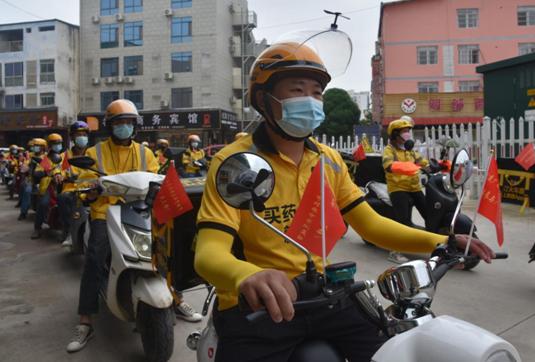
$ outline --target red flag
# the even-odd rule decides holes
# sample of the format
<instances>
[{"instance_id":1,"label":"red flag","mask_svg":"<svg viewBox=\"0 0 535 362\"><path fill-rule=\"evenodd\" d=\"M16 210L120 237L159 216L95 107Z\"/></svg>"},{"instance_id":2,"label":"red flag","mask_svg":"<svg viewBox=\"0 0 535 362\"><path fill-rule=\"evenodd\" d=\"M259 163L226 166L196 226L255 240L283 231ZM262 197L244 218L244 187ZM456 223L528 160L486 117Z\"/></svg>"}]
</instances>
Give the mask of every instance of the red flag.
<instances>
[{"instance_id":1,"label":"red flag","mask_svg":"<svg viewBox=\"0 0 535 362\"><path fill-rule=\"evenodd\" d=\"M501 201L501 196L499 184L498 166L495 158L492 156L488 170L486 180L483 188L480 202L478 210L478 213L490 220L495 224L498 242L499 246L502 246L504 237L503 232Z\"/></svg>"},{"instance_id":2,"label":"red flag","mask_svg":"<svg viewBox=\"0 0 535 362\"><path fill-rule=\"evenodd\" d=\"M531 143L525 146L515 159L516 162L523 167L526 171L530 169L534 164L535 166L535 146Z\"/></svg>"},{"instance_id":3,"label":"red flag","mask_svg":"<svg viewBox=\"0 0 535 362\"><path fill-rule=\"evenodd\" d=\"M322 255L321 205L321 165L319 161L314 169L303 194L301 201L291 225L287 232L287 234L313 253L319 256ZM325 202L325 224L326 254L328 255L338 240L345 234L346 227L333 194L326 179L324 184Z\"/></svg>"},{"instance_id":4,"label":"red flag","mask_svg":"<svg viewBox=\"0 0 535 362\"><path fill-rule=\"evenodd\" d=\"M173 164L169 168L160 189L155 199L153 207L153 213L156 219L159 224L164 224L168 221L194 208L181 182Z\"/></svg>"},{"instance_id":5,"label":"red flag","mask_svg":"<svg viewBox=\"0 0 535 362\"><path fill-rule=\"evenodd\" d=\"M70 165L68 161L67 153L66 152L63 156L63 160L61 165L61 169L64 170L65 170L69 169Z\"/></svg>"},{"instance_id":6,"label":"red flag","mask_svg":"<svg viewBox=\"0 0 535 362\"><path fill-rule=\"evenodd\" d=\"M362 144L358 144L360 145L353 151L353 156L355 161L358 162L363 160L366 159L366 154L364 148Z\"/></svg>"},{"instance_id":7,"label":"red flag","mask_svg":"<svg viewBox=\"0 0 535 362\"><path fill-rule=\"evenodd\" d=\"M50 171L52 168L52 164L48 157L46 156L44 156L41 161L40 164L40 165L46 173L50 172Z\"/></svg>"}]
</instances>

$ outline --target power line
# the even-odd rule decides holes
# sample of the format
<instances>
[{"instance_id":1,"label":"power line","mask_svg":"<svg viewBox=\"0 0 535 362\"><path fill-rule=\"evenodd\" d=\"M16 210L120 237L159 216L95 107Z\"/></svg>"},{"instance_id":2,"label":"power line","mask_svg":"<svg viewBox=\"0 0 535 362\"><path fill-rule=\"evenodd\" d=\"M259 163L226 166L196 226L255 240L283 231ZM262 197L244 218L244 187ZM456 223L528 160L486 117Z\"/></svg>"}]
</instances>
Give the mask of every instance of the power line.
<instances>
[{"instance_id":1,"label":"power line","mask_svg":"<svg viewBox=\"0 0 535 362\"><path fill-rule=\"evenodd\" d=\"M42 17L34 14L24 9L17 6L6 0L0 0L1 1L4 3L29 15L42 20L44 20L46 19Z\"/></svg>"}]
</instances>

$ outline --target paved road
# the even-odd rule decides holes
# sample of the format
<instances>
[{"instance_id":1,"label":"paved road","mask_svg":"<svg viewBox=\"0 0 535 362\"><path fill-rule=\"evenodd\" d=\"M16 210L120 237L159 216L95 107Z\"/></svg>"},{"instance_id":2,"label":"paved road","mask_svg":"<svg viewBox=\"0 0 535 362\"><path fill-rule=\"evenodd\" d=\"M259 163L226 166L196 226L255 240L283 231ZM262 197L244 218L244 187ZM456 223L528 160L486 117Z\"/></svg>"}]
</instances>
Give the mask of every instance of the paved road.
<instances>
[{"instance_id":1,"label":"paved road","mask_svg":"<svg viewBox=\"0 0 535 362\"><path fill-rule=\"evenodd\" d=\"M0 291L0 361L143 361L141 345L139 335L133 332L133 326L116 320L104 307L96 320L96 336L83 351L69 356L65 351L65 347L70 338L77 320L76 312L79 282L83 260L66 254L52 236L42 240L30 240L32 225L30 221L16 222L18 210L14 209L14 201L4 201L5 195L0 194ZM433 306L436 314L448 314L469 321L500 335L515 345L520 352L524 361L535 362L535 264L527 265L527 253L535 238L535 210L531 209L523 216L518 215L518 206L504 204L506 242L505 249L509 251L511 257L505 261L497 261L491 265L482 265L472 272L453 271L440 283ZM374 279L391 264L386 259L386 252L363 244L361 239L351 230L338 244L331 259L337 261L350 259L358 261L358 274L360 279ZM178 321L175 327L175 351L171 361L190 362L195 361L194 353L188 350L184 343L186 335L203 325ZM481 237L495 246L494 228L484 220L478 221ZM205 292L187 293L187 300L200 309Z\"/></svg>"}]
</instances>

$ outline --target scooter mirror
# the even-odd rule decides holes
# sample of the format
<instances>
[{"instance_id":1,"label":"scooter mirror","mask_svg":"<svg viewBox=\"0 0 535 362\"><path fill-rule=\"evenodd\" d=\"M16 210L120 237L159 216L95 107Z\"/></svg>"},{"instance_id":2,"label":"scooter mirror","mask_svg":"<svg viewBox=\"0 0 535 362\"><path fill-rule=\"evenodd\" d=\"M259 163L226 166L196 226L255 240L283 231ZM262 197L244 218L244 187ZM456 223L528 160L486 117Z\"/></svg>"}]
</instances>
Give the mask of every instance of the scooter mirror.
<instances>
[{"instance_id":1,"label":"scooter mirror","mask_svg":"<svg viewBox=\"0 0 535 362\"><path fill-rule=\"evenodd\" d=\"M83 169L87 169L91 168L95 163L95 162L96 161L89 157L85 156L78 156L80 157L75 157L68 159L68 163L73 166Z\"/></svg>"},{"instance_id":2,"label":"scooter mirror","mask_svg":"<svg viewBox=\"0 0 535 362\"><path fill-rule=\"evenodd\" d=\"M259 211L263 209L263 203L270 197L274 187L274 175L273 170L269 163L263 158L255 154L247 152L235 154L225 159L218 169L216 175L216 180L217 190L222 199L232 207L245 210L249 209L250 202L253 201L255 210Z\"/></svg>"},{"instance_id":3,"label":"scooter mirror","mask_svg":"<svg viewBox=\"0 0 535 362\"><path fill-rule=\"evenodd\" d=\"M461 187L471 176L473 171L473 165L468 153L465 149L460 149L454 157L450 174L450 178L452 187L457 188Z\"/></svg>"}]
</instances>

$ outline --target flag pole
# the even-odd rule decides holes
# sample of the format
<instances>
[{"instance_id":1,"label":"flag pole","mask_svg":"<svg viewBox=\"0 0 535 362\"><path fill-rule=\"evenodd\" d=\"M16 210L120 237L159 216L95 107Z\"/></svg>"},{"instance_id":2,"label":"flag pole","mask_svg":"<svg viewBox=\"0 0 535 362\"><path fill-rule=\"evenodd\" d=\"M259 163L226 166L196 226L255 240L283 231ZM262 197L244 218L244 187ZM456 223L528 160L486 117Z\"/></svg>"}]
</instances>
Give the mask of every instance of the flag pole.
<instances>
[{"instance_id":1,"label":"flag pole","mask_svg":"<svg viewBox=\"0 0 535 362\"><path fill-rule=\"evenodd\" d=\"M473 235L472 237L474 231L478 213L482 201L483 195L482 191L479 196L478 205L474 212L474 215L472 219L472 223L470 229L468 240L465 250L465 256L468 256L468 254L473 237ZM486 182L486 181L492 157L494 156L494 151L495 150L491 149L490 154L488 158L487 167L486 167L484 180L483 189ZM454 165L451 166L454 167Z\"/></svg>"},{"instance_id":2,"label":"flag pole","mask_svg":"<svg viewBox=\"0 0 535 362\"><path fill-rule=\"evenodd\" d=\"M321 189L320 193L321 197L321 224L322 246L322 253L323 265L324 271L327 264L326 261L326 245L325 210L325 186L324 167L325 157L323 151L320 156L320 175L321 179L320 184Z\"/></svg>"}]
</instances>

